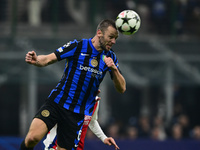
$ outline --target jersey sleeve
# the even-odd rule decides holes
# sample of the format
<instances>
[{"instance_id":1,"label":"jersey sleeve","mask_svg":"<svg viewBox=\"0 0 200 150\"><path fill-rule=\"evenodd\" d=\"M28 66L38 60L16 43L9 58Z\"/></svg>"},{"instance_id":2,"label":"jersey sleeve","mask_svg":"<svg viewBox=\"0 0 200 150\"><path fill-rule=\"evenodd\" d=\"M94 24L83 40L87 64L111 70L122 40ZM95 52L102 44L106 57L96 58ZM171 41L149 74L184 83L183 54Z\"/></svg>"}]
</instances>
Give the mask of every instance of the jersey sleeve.
<instances>
[{"instance_id":1,"label":"jersey sleeve","mask_svg":"<svg viewBox=\"0 0 200 150\"><path fill-rule=\"evenodd\" d=\"M119 63L115 53L113 53L115 52L111 53L109 57L111 57L112 58L114 63L121 74L120 66L119 68ZM109 71L111 79L113 79L113 75L111 69L109 69Z\"/></svg>"},{"instance_id":2,"label":"jersey sleeve","mask_svg":"<svg viewBox=\"0 0 200 150\"><path fill-rule=\"evenodd\" d=\"M73 56L76 50L78 43L78 41L76 40L72 41L71 41L59 48L54 51L56 52L54 52L58 60L59 61L64 59L69 58Z\"/></svg>"}]
</instances>

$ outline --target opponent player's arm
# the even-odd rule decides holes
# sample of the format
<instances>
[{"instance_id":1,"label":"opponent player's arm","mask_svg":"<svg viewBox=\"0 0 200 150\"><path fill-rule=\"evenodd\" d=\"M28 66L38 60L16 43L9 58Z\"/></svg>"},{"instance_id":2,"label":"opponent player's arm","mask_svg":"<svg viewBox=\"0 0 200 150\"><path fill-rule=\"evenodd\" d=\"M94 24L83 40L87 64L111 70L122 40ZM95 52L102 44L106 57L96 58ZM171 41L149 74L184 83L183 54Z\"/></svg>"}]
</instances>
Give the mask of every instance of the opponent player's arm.
<instances>
[{"instance_id":1,"label":"opponent player's arm","mask_svg":"<svg viewBox=\"0 0 200 150\"><path fill-rule=\"evenodd\" d=\"M114 60L110 57L106 57L105 56L104 61L108 67L112 70L113 78L114 85L116 89L119 93L124 93L126 90L126 82L124 78L121 73L120 73L118 69L113 61Z\"/></svg>"},{"instance_id":2,"label":"opponent player's arm","mask_svg":"<svg viewBox=\"0 0 200 150\"><path fill-rule=\"evenodd\" d=\"M99 104L98 104L96 109L92 117L92 119L89 125L89 127L94 134L105 144L108 145L114 145L114 146L116 150L119 149L119 148L116 143L114 139L111 137L107 137L102 130L97 120L98 118L98 117L97 113L99 108Z\"/></svg>"},{"instance_id":3,"label":"opponent player's arm","mask_svg":"<svg viewBox=\"0 0 200 150\"><path fill-rule=\"evenodd\" d=\"M101 139L102 142L104 142L104 141L107 137L102 130L97 120L98 118L97 113L99 108L99 104L98 104L96 109L92 116L92 118L90 122L89 127L94 134L100 139Z\"/></svg>"},{"instance_id":4,"label":"opponent player's arm","mask_svg":"<svg viewBox=\"0 0 200 150\"><path fill-rule=\"evenodd\" d=\"M57 57L56 57L55 53L53 53L46 55L37 55L35 51L30 51L26 54L25 61L28 63L39 67L43 67L56 62L57 61Z\"/></svg>"}]
</instances>

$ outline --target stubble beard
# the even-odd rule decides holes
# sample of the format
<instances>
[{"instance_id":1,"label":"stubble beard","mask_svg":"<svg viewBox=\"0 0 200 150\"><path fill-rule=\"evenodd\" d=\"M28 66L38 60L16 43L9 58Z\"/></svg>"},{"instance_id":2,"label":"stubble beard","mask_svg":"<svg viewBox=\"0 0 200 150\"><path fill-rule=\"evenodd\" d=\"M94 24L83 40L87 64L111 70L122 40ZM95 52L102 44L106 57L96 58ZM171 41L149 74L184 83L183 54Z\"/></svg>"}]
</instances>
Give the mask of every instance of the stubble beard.
<instances>
[{"instance_id":1,"label":"stubble beard","mask_svg":"<svg viewBox=\"0 0 200 150\"><path fill-rule=\"evenodd\" d=\"M107 51L105 44L104 40L105 42L104 37L99 37L99 40L100 46L102 50L106 50Z\"/></svg>"}]
</instances>

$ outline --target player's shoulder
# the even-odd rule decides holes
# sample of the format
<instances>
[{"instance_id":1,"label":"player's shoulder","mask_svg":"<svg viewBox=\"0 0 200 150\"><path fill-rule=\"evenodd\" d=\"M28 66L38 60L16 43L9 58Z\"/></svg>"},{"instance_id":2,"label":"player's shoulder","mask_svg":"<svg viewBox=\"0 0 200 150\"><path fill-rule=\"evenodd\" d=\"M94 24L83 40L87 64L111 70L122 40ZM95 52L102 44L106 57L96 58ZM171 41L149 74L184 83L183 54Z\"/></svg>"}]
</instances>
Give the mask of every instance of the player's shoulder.
<instances>
[{"instance_id":1,"label":"player's shoulder","mask_svg":"<svg viewBox=\"0 0 200 150\"><path fill-rule=\"evenodd\" d=\"M77 46L78 46L78 45L82 40L77 39L79 40L75 39L70 41L69 41L65 43L62 47L65 48L73 48Z\"/></svg>"},{"instance_id":2,"label":"player's shoulder","mask_svg":"<svg viewBox=\"0 0 200 150\"><path fill-rule=\"evenodd\" d=\"M83 38L81 39L74 39L72 42L80 43L81 42L89 41L90 39Z\"/></svg>"},{"instance_id":3,"label":"player's shoulder","mask_svg":"<svg viewBox=\"0 0 200 150\"><path fill-rule=\"evenodd\" d=\"M75 39L72 41L70 41L70 44L76 44L77 45L82 44L83 45L88 43L89 41L89 39L83 39L85 38L81 39Z\"/></svg>"}]
</instances>

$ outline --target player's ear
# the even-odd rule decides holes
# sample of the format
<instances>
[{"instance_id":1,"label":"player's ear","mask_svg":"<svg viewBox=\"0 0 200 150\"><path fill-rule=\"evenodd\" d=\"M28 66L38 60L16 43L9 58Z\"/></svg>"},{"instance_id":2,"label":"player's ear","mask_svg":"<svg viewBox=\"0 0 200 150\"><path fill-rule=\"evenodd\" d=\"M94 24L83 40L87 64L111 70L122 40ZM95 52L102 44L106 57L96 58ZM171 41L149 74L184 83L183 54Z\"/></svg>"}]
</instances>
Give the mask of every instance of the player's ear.
<instances>
[{"instance_id":1,"label":"player's ear","mask_svg":"<svg viewBox=\"0 0 200 150\"><path fill-rule=\"evenodd\" d=\"M103 32L99 29L97 31L97 36L99 37L103 36Z\"/></svg>"}]
</instances>

